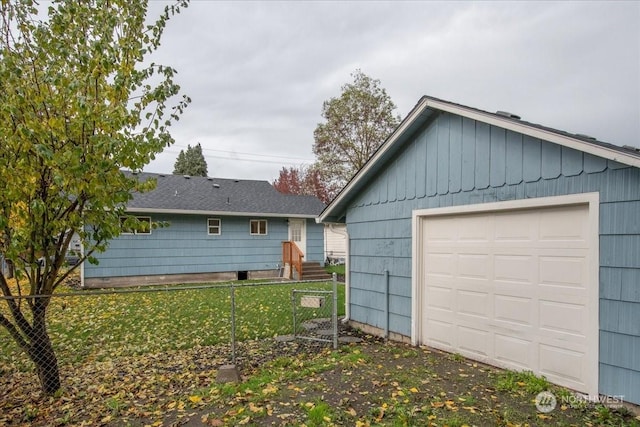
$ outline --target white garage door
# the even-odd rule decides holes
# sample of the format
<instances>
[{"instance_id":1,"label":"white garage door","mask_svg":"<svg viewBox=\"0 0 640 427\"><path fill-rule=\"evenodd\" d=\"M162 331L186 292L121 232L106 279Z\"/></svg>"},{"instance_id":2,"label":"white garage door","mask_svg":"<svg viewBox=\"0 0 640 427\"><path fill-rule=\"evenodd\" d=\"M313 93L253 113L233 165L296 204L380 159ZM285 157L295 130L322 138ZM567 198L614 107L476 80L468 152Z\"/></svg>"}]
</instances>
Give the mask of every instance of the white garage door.
<instances>
[{"instance_id":1,"label":"white garage door","mask_svg":"<svg viewBox=\"0 0 640 427\"><path fill-rule=\"evenodd\" d=\"M555 383L592 394L597 393L597 367L598 335L597 312L598 284L592 276L594 259L590 247L597 244L597 231L590 222L588 204L555 207L419 217L421 234L419 256L421 280L419 322L420 342L499 366L520 370L531 370Z\"/></svg>"}]
</instances>

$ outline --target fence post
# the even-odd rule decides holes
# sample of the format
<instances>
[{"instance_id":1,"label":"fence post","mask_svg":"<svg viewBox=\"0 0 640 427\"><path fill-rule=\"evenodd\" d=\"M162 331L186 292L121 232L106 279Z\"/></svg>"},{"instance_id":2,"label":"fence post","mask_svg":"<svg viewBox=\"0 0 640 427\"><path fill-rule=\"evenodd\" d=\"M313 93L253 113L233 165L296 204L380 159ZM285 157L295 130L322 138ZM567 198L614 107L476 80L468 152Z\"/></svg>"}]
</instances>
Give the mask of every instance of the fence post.
<instances>
[{"instance_id":1,"label":"fence post","mask_svg":"<svg viewBox=\"0 0 640 427\"><path fill-rule=\"evenodd\" d=\"M293 320L293 337L295 338L297 334L296 331L296 326L297 328L296 321L296 293L295 289L293 289L291 295L292 308Z\"/></svg>"},{"instance_id":2,"label":"fence post","mask_svg":"<svg viewBox=\"0 0 640 427\"><path fill-rule=\"evenodd\" d=\"M232 363L235 364L236 362L236 334L235 329L236 331L235 314L235 288L233 282L230 287L231 303L231 341Z\"/></svg>"},{"instance_id":3,"label":"fence post","mask_svg":"<svg viewBox=\"0 0 640 427\"><path fill-rule=\"evenodd\" d=\"M337 308L338 304L337 281L337 276L336 272L332 272L333 292L333 311L332 315L333 331L333 347L335 351L338 347L338 323Z\"/></svg>"}]
</instances>

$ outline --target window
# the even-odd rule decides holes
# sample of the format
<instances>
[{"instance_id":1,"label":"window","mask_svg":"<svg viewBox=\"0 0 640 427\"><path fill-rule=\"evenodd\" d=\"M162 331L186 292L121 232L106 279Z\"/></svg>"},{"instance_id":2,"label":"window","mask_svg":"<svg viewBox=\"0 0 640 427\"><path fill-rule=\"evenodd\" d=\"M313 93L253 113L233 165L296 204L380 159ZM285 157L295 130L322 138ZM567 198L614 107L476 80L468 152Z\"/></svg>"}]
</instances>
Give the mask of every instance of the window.
<instances>
[{"instance_id":1,"label":"window","mask_svg":"<svg viewBox=\"0 0 640 427\"><path fill-rule=\"evenodd\" d=\"M151 217L120 217L120 221L121 229L123 234L136 234L147 235L151 234ZM134 221L137 221L137 224L130 224Z\"/></svg>"},{"instance_id":2,"label":"window","mask_svg":"<svg viewBox=\"0 0 640 427\"><path fill-rule=\"evenodd\" d=\"M221 220L218 218L209 218L208 221L208 234L211 235L220 235L221 233Z\"/></svg>"},{"instance_id":3,"label":"window","mask_svg":"<svg viewBox=\"0 0 640 427\"><path fill-rule=\"evenodd\" d=\"M250 220L250 234L253 235L266 235L267 233L267 220Z\"/></svg>"}]
</instances>

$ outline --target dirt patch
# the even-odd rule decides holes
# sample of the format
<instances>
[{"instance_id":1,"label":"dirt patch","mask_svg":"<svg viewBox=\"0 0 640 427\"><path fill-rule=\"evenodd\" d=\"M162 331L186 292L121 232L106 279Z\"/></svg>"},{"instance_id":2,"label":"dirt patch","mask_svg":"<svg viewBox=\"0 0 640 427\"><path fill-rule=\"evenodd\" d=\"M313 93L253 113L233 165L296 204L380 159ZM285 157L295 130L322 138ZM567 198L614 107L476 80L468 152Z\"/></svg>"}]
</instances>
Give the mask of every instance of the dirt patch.
<instances>
[{"instance_id":1,"label":"dirt patch","mask_svg":"<svg viewBox=\"0 0 640 427\"><path fill-rule=\"evenodd\" d=\"M191 418L187 425L230 425L245 424L261 426L315 425L351 425L362 426L379 425L452 426L475 425L479 426L554 425L640 425L640 419L624 409L612 409L586 403L567 390L556 387L529 373L515 374L466 359L458 355L396 343L388 343L370 336L362 336L363 342L342 347L337 353L298 343L282 343L281 352L288 355L286 362L272 364L264 361L255 371L245 372L249 386L239 385L208 408ZM544 408L542 413L536 406L536 394L549 390L557 400L555 409ZM286 374L293 369L305 374L290 377ZM263 375L264 381L250 382ZM347 331L352 335L358 335L358 331Z\"/></svg>"}]
</instances>

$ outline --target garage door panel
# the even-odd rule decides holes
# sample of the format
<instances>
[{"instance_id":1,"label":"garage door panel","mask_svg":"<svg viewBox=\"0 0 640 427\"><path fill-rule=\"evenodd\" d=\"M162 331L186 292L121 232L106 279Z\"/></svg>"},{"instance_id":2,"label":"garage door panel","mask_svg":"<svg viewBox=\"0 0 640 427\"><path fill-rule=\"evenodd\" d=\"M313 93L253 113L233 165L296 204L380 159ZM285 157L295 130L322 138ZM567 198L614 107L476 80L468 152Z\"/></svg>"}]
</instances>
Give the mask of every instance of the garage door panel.
<instances>
[{"instance_id":1,"label":"garage door panel","mask_svg":"<svg viewBox=\"0 0 640 427\"><path fill-rule=\"evenodd\" d=\"M494 344L495 342L495 359L500 362L501 365L511 367L520 370L527 369L533 362L532 357L533 343L530 341L508 335L499 334L495 334Z\"/></svg>"},{"instance_id":2,"label":"garage door panel","mask_svg":"<svg viewBox=\"0 0 640 427\"><path fill-rule=\"evenodd\" d=\"M490 285L492 285L491 292L496 295L500 295L520 297L527 298L536 298L537 296L536 288L533 284L529 284L514 282L510 282L494 280L489 282Z\"/></svg>"},{"instance_id":3,"label":"garage door panel","mask_svg":"<svg viewBox=\"0 0 640 427\"><path fill-rule=\"evenodd\" d=\"M586 329L587 321L587 314L584 304L573 304L564 302L548 301L539 301L540 315L540 327L548 330L577 335L584 337L587 333Z\"/></svg>"},{"instance_id":4,"label":"garage door panel","mask_svg":"<svg viewBox=\"0 0 640 427\"><path fill-rule=\"evenodd\" d=\"M453 278L449 281L453 286L459 290L463 291L478 292L487 293L493 290L490 279L486 278L479 278L461 277Z\"/></svg>"},{"instance_id":5,"label":"garage door panel","mask_svg":"<svg viewBox=\"0 0 640 427\"><path fill-rule=\"evenodd\" d=\"M429 341L435 344L440 348L451 350L455 349L453 338L455 338L455 332L454 334L455 325L451 322L443 321L435 319L430 319L425 323L425 327L429 332Z\"/></svg>"},{"instance_id":6,"label":"garage door panel","mask_svg":"<svg viewBox=\"0 0 640 427\"><path fill-rule=\"evenodd\" d=\"M588 210L574 207L565 207L563 208L538 210L540 217L539 240L544 241L566 242L577 241L587 244L589 239L588 226Z\"/></svg>"},{"instance_id":7,"label":"garage door panel","mask_svg":"<svg viewBox=\"0 0 640 427\"><path fill-rule=\"evenodd\" d=\"M516 282L524 284L531 284L536 276L535 263L535 257L527 254L519 255L513 255L497 254L493 257L494 263L494 279L497 280L512 282Z\"/></svg>"},{"instance_id":8,"label":"garage door panel","mask_svg":"<svg viewBox=\"0 0 640 427\"><path fill-rule=\"evenodd\" d=\"M518 243L534 241L537 237L537 216L525 213L521 213L517 215L509 214L496 214L494 218L496 223L494 238L493 240L499 244L505 244L511 242L518 242Z\"/></svg>"},{"instance_id":9,"label":"garage door panel","mask_svg":"<svg viewBox=\"0 0 640 427\"><path fill-rule=\"evenodd\" d=\"M590 235L589 206L585 204L550 208L523 209L510 211L468 213L443 217L425 217L422 222L438 240L432 241L427 234L423 234L421 259L423 275L421 342L500 366L521 370L530 370L546 376L552 381L581 391L592 392L597 386L597 359L592 356L597 350L597 331L592 320L597 314L597 284L593 281L591 252L590 245L598 245L597 234Z\"/></svg>"},{"instance_id":10,"label":"garage door panel","mask_svg":"<svg viewBox=\"0 0 640 427\"><path fill-rule=\"evenodd\" d=\"M455 218L449 218L444 220L456 227L458 237L457 241L462 242L468 241L475 242L489 242L493 233L493 222L491 218L489 218L478 216L469 216L471 217Z\"/></svg>"},{"instance_id":11,"label":"garage door panel","mask_svg":"<svg viewBox=\"0 0 640 427\"><path fill-rule=\"evenodd\" d=\"M446 224L444 224L442 219L435 219L424 225L423 230L424 235L426 239L430 241L432 245L443 244L449 244L459 239L457 234L451 234L451 230L447 230Z\"/></svg>"},{"instance_id":12,"label":"garage door panel","mask_svg":"<svg viewBox=\"0 0 640 427\"><path fill-rule=\"evenodd\" d=\"M481 292L465 290L459 290L457 294L457 313L463 315L476 317L486 319L490 318L492 304L490 304L490 296L485 292Z\"/></svg>"},{"instance_id":13,"label":"garage door panel","mask_svg":"<svg viewBox=\"0 0 640 427\"><path fill-rule=\"evenodd\" d=\"M450 287L432 286L428 286L426 295L427 299L429 308L435 308L449 311L453 311L454 307L454 291Z\"/></svg>"},{"instance_id":14,"label":"garage door panel","mask_svg":"<svg viewBox=\"0 0 640 427\"><path fill-rule=\"evenodd\" d=\"M490 275L490 256L486 254L464 253L459 253L457 263L458 267L457 276L465 278L473 278L488 279Z\"/></svg>"},{"instance_id":15,"label":"garage door panel","mask_svg":"<svg viewBox=\"0 0 640 427\"><path fill-rule=\"evenodd\" d=\"M430 275L438 275L450 277L454 276L455 268L455 256L451 253L444 253L439 252L428 254L426 261L427 270L426 273Z\"/></svg>"},{"instance_id":16,"label":"garage door panel","mask_svg":"<svg viewBox=\"0 0 640 427\"><path fill-rule=\"evenodd\" d=\"M492 338L489 333L485 330L464 326L459 326L457 335L459 336L459 349L463 351L467 354L472 353L485 359L492 356L491 347Z\"/></svg>"},{"instance_id":17,"label":"garage door panel","mask_svg":"<svg viewBox=\"0 0 640 427\"><path fill-rule=\"evenodd\" d=\"M535 310L534 309L535 302L530 298L513 296L511 295L495 295L494 300L494 318L497 322L501 321L523 326L530 327L533 323Z\"/></svg>"},{"instance_id":18,"label":"garage door panel","mask_svg":"<svg viewBox=\"0 0 640 427\"><path fill-rule=\"evenodd\" d=\"M586 257L552 256L541 256L539 262L539 268L540 284L576 287L584 289L586 280L587 268Z\"/></svg>"},{"instance_id":19,"label":"garage door panel","mask_svg":"<svg viewBox=\"0 0 640 427\"><path fill-rule=\"evenodd\" d=\"M564 347L554 346L541 343L539 356L540 364L540 372L549 378L553 377L564 380L563 382L571 382L575 385L584 384L583 380L585 372L585 355L583 352L573 351Z\"/></svg>"}]
</instances>

